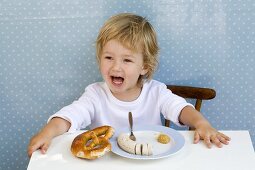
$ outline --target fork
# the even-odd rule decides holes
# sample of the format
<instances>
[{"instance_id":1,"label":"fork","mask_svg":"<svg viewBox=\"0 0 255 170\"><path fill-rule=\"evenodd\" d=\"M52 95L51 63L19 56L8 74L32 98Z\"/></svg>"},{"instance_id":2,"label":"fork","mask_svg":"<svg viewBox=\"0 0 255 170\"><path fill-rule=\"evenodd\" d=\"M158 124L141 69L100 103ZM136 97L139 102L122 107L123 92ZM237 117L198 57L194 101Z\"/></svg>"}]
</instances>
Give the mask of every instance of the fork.
<instances>
[{"instance_id":1,"label":"fork","mask_svg":"<svg viewBox=\"0 0 255 170\"><path fill-rule=\"evenodd\" d=\"M133 121L132 114L133 113L129 112L129 121L131 133L129 137L131 140L136 141L136 138L133 133Z\"/></svg>"}]
</instances>

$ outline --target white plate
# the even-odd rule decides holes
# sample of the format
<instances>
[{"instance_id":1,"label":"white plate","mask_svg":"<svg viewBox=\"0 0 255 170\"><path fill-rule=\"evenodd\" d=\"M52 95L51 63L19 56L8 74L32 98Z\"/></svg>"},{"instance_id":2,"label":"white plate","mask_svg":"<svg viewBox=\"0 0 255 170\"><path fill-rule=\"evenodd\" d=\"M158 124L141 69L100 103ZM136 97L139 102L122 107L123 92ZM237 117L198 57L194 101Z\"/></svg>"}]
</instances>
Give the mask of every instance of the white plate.
<instances>
[{"instance_id":1,"label":"white plate","mask_svg":"<svg viewBox=\"0 0 255 170\"><path fill-rule=\"evenodd\" d=\"M125 133L129 134L130 133L130 129L128 127L120 129L116 129L116 131L114 135L111 139L112 148L112 152L123 157L134 159L158 159L167 157L172 155L176 153L182 149L185 143L185 140L183 136L177 131L173 129L164 126L160 126L154 125L156 126L148 125L145 125L141 126L134 126L134 134L137 138L137 142L146 142L152 144L153 150L153 155L149 156L131 154L123 150L118 146L117 141L117 137L118 137L120 133ZM168 135L171 139L169 143L167 144L162 144L158 142L157 141L157 136L159 133L163 133Z\"/></svg>"}]
</instances>

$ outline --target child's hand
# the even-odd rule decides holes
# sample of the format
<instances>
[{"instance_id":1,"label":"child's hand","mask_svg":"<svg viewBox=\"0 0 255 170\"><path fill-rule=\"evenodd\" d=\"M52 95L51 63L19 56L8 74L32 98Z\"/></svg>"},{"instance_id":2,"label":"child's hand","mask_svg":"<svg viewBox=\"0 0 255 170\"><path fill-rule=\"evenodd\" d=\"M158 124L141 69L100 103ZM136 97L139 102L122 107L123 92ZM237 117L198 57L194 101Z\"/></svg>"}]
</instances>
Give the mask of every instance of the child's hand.
<instances>
[{"instance_id":1,"label":"child's hand","mask_svg":"<svg viewBox=\"0 0 255 170\"><path fill-rule=\"evenodd\" d=\"M27 153L30 158L32 154L35 150L40 149L42 154L45 154L49 146L51 141L54 137L64 133L70 128L71 124L70 122L66 120L61 118L56 117L52 119L51 119L41 131L30 140L30 144L29 142Z\"/></svg>"},{"instance_id":2,"label":"child's hand","mask_svg":"<svg viewBox=\"0 0 255 170\"><path fill-rule=\"evenodd\" d=\"M52 139L45 134L41 132L42 133L39 133L33 137L32 138L29 143L27 152L29 157L31 157L32 153L38 149L40 149L42 154L45 154L50 144L51 140Z\"/></svg>"},{"instance_id":3,"label":"child's hand","mask_svg":"<svg viewBox=\"0 0 255 170\"><path fill-rule=\"evenodd\" d=\"M204 140L204 142L208 148L211 148L212 144L214 144L218 147L221 148L223 143L224 144L227 145L229 143L230 139L231 138L219 132L215 129L209 124L205 123L201 123L196 129L194 135L194 142L195 144L199 142L199 140Z\"/></svg>"}]
</instances>

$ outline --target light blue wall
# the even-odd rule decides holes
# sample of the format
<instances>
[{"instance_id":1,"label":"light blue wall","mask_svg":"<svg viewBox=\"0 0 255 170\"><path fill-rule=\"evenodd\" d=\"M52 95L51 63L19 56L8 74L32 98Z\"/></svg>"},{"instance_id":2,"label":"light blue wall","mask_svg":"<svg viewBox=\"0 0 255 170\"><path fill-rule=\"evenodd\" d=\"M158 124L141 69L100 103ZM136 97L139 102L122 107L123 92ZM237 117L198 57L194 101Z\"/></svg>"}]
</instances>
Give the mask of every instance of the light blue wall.
<instances>
[{"instance_id":1,"label":"light blue wall","mask_svg":"<svg viewBox=\"0 0 255 170\"><path fill-rule=\"evenodd\" d=\"M249 130L254 144L255 140L255 108L255 92L254 88L255 82L254 60L255 22L255 0L249 0L184 0L130 1L96 0L92 1L70 0L39 0L35 1L21 0L0 0L0 127L0 169L26 169L28 162L26 154L26 148L30 138L43 126L50 115L79 97L88 84L101 80L96 63L94 42L99 29L108 17L119 12L133 12L147 17L154 26L157 32L161 50L160 57L161 64L155 76L156 79L169 84L189 85L215 88L218 96L213 100L205 102L202 111L209 120L217 129L228 130Z\"/></svg>"}]
</instances>

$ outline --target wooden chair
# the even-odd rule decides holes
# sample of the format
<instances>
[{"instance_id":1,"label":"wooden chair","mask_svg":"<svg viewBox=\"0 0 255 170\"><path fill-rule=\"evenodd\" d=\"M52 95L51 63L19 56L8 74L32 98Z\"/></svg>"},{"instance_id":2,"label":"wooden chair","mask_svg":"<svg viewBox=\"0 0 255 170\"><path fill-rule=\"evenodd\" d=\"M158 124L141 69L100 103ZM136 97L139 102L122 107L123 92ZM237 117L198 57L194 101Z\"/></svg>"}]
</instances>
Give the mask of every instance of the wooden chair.
<instances>
[{"instance_id":1,"label":"wooden chair","mask_svg":"<svg viewBox=\"0 0 255 170\"><path fill-rule=\"evenodd\" d=\"M194 99L196 100L195 107L196 110L200 111L202 103L202 100L209 100L215 98L216 94L216 92L214 89L206 88L195 87L187 86L169 85L167 85L168 90L169 89L175 94L184 98L190 99ZM170 125L170 120L165 119L165 126L169 127Z\"/></svg>"}]
</instances>

